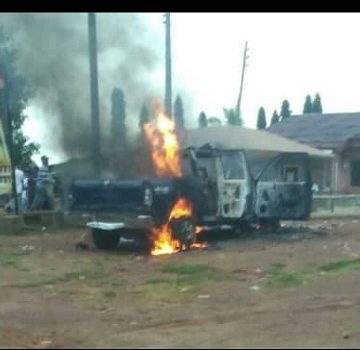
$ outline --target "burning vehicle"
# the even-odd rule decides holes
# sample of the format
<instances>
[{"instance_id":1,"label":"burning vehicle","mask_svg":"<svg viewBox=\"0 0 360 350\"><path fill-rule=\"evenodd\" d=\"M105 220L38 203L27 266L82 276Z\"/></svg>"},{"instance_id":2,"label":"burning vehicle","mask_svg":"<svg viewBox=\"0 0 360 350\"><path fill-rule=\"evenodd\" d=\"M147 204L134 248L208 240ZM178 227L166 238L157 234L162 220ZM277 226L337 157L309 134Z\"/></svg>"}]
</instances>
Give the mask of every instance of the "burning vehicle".
<instances>
[{"instance_id":1,"label":"burning vehicle","mask_svg":"<svg viewBox=\"0 0 360 350\"><path fill-rule=\"evenodd\" d=\"M251 152L233 147L225 148L197 138L201 145L190 145L180 148L173 121L160 112L155 126L150 123L145 124L144 129L152 149L152 158L157 177L148 179L126 180L115 180L101 179L91 180L77 179L73 181L71 191L72 201L71 210L90 214L91 218L87 224L91 230L94 243L98 248L115 249L121 241L131 240L142 242L149 247L153 255L168 254L195 247L201 247L205 243L197 243L197 237L201 232L225 226L241 229L251 222L277 229L281 220L305 220L309 218L312 198L309 154L305 152L277 152L265 157L258 152Z\"/></svg>"}]
</instances>

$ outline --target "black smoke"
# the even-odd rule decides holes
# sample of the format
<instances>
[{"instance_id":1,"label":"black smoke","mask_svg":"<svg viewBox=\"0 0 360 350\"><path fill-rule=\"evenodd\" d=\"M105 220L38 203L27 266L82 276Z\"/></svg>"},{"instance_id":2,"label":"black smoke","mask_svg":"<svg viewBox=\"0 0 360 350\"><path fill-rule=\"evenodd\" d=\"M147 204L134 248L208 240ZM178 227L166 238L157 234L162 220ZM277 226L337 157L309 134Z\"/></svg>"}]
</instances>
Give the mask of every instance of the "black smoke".
<instances>
[{"instance_id":1,"label":"black smoke","mask_svg":"<svg viewBox=\"0 0 360 350\"><path fill-rule=\"evenodd\" d=\"M0 15L0 25L11 34L18 52L18 69L35 89L35 97L31 102L42 113L38 116L46 126L49 138L61 145L62 151L70 157L89 156L91 149L90 102L88 39L87 13L15 13ZM127 123L130 129L138 132L138 116L143 103L152 97L162 95L163 82L154 80L154 72L161 71L163 64L163 37L150 33L144 14L102 14L97 14L98 73L99 85L100 119L103 151L110 147L110 125L111 93L114 87L121 87L125 94L127 109Z\"/></svg>"}]
</instances>

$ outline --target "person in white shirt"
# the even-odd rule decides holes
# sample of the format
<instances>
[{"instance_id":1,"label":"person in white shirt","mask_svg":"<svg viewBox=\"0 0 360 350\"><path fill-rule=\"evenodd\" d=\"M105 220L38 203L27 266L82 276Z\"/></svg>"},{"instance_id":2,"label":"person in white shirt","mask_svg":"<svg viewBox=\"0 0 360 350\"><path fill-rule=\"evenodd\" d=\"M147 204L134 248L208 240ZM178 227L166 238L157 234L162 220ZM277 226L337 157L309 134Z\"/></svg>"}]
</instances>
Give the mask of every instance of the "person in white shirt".
<instances>
[{"instance_id":1,"label":"person in white shirt","mask_svg":"<svg viewBox=\"0 0 360 350\"><path fill-rule=\"evenodd\" d=\"M19 212L23 212L23 199L24 181L25 177L23 171L17 167L15 169L15 177L16 191L18 206Z\"/></svg>"}]
</instances>

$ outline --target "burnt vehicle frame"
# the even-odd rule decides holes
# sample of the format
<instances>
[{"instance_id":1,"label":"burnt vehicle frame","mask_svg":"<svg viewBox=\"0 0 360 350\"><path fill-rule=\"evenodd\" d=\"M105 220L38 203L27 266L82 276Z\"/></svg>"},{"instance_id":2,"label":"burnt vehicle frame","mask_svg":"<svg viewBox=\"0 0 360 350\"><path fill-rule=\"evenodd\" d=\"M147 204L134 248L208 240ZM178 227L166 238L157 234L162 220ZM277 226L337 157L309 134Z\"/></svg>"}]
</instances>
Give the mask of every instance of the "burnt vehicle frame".
<instances>
[{"instance_id":1,"label":"burnt vehicle frame","mask_svg":"<svg viewBox=\"0 0 360 350\"><path fill-rule=\"evenodd\" d=\"M197 149L190 147L182 150L183 178L132 180L84 180L78 179L73 181L71 192L71 211L89 214L90 219L87 225L91 229L95 245L100 248L112 249L117 247L121 241L140 242L146 246L151 246L153 228L159 227L165 223L174 204L180 198L185 198L193 205L193 216L181 218L169 223L174 237L179 240L184 247L189 247L195 240L195 226L200 224L206 231L225 227L242 229L252 223L256 223L277 230L280 220L307 220L310 216L312 193L309 155L305 153L284 152L255 158L252 153L244 150L224 150L207 144Z\"/></svg>"}]
</instances>

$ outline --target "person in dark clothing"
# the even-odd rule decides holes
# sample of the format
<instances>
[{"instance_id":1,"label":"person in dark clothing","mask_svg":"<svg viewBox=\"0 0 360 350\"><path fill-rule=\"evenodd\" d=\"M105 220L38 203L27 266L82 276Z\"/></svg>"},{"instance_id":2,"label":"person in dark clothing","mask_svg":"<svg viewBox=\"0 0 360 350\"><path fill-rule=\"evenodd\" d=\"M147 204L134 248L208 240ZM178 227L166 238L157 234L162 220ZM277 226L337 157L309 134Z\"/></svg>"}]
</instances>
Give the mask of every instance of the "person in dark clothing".
<instances>
[{"instance_id":1,"label":"person in dark clothing","mask_svg":"<svg viewBox=\"0 0 360 350\"><path fill-rule=\"evenodd\" d=\"M53 189L54 181L49 171L48 157L42 155L41 159L42 165L39 169L36 180L36 184L35 195L33 202L30 208L31 210L35 210L52 209L54 206L53 193Z\"/></svg>"},{"instance_id":2,"label":"person in dark clothing","mask_svg":"<svg viewBox=\"0 0 360 350\"><path fill-rule=\"evenodd\" d=\"M36 180L38 176L38 172L39 170L38 166L35 165L31 168L27 183L27 195L28 205L28 209L30 209L34 199L36 190Z\"/></svg>"}]
</instances>

